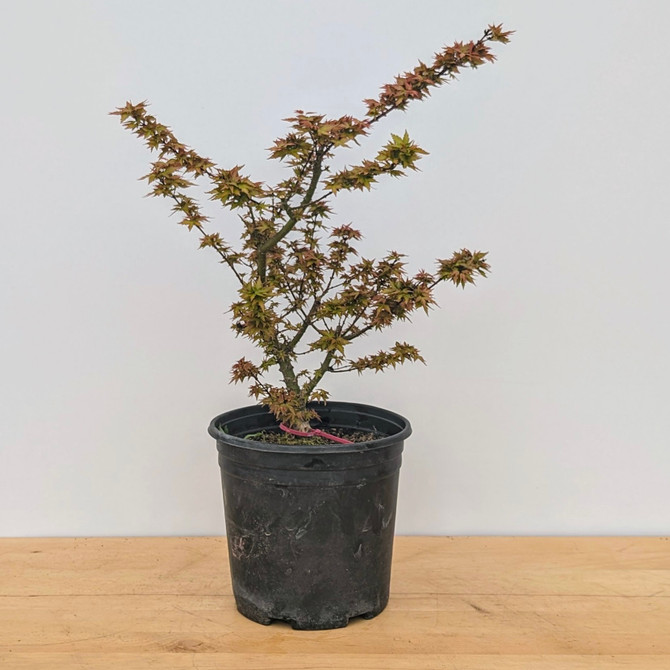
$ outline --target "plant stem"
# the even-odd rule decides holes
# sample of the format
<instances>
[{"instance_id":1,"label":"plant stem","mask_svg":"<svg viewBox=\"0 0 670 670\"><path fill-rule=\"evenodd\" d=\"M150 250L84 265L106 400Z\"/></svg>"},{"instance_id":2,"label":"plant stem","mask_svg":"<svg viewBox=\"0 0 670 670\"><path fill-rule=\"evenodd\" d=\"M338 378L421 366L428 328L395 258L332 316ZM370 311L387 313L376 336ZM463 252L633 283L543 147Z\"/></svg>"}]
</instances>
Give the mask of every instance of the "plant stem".
<instances>
[{"instance_id":1,"label":"plant stem","mask_svg":"<svg viewBox=\"0 0 670 670\"><path fill-rule=\"evenodd\" d=\"M288 220L283 227L259 246L257 251L258 255L258 272L261 282L264 283L266 272L266 262L267 252L281 241L298 223L300 217L296 217L295 212L300 210L300 216L303 210L312 200L322 173L322 164L327 148L323 147L321 150L317 150L310 184L300 204L295 208L290 207L287 203L282 203L284 210L288 216Z\"/></svg>"},{"instance_id":2,"label":"plant stem","mask_svg":"<svg viewBox=\"0 0 670 670\"><path fill-rule=\"evenodd\" d=\"M333 351L328 352L321 365L315 372L312 378L303 388L303 394L306 402L308 401L309 397L318 384L329 369L334 353Z\"/></svg>"}]
</instances>

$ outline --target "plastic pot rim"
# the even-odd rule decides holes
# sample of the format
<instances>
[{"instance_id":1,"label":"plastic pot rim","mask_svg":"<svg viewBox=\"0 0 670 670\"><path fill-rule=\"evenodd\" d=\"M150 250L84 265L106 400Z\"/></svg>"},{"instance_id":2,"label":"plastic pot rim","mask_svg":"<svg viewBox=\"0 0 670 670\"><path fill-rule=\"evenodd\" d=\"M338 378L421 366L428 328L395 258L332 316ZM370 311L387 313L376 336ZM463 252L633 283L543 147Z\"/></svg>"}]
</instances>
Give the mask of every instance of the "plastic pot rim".
<instances>
[{"instance_id":1,"label":"plastic pot rim","mask_svg":"<svg viewBox=\"0 0 670 670\"><path fill-rule=\"evenodd\" d=\"M261 405L252 405L228 411L214 417L208 427L208 434L215 439L236 447L258 452L298 454L302 453L317 454L353 453L381 449L399 441L403 441L411 435L412 429L408 420L401 415L391 411L371 405L342 401L328 401L324 403L309 403L317 412L332 409L338 411L350 411L352 415L362 414L392 421L401 427L399 431L374 440L349 444L336 443L317 445L303 444L291 445L261 442L227 433L220 426L246 412L250 414L257 412L259 416L267 416L271 414L268 409ZM339 422L328 427L332 428L364 429L359 426ZM258 430L278 427L276 420L273 424L259 425Z\"/></svg>"}]
</instances>

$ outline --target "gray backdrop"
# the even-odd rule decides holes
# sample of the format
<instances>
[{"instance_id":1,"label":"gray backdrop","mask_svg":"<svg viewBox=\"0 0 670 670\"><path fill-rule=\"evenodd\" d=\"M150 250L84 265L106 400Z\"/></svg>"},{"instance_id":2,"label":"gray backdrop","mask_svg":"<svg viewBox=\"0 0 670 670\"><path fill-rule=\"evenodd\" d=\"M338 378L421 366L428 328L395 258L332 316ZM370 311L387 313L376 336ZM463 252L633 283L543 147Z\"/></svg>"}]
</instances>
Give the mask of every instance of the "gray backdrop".
<instances>
[{"instance_id":1,"label":"gray backdrop","mask_svg":"<svg viewBox=\"0 0 670 670\"><path fill-rule=\"evenodd\" d=\"M366 255L402 250L416 270L464 246L489 251L493 274L473 289L440 288L440 310L365 342L367 352L404 338L418 346L429 362L382 375L336 376L328 385L333 398L371 403L401 412L414 423L402 469L398 532L418 534L664 534L670 530L668 233L670 142L667 32L670 3L650 1L533 2L249 0L238 2L19 0L3 3L0 46L2 57L2 187L0 415L0 535L113 535L220 534L223 526L215 447L205 430L212 415L248 403L245 388L228 386L230 364L250 349L229 330L226 312L235 287L212 253L197 250L197 238L169 218L169 203L143 197L150 154L107 113L127 100L151 100L153 112L185 142L227 168L242 162L256 179L277 179L281 173L264 151L287 127L281 120L298 108L334 115L365 113L361 100L375 95L379 86L452 41L477 38L488 23L500 22L517 31L510 46L496 45L499 61L463 76L404 114L392 115L347 161L375 152L392 133L405 130L430 153L412 176L338 198L337 220L363 229ZM223 232L234 229L234 218L224 213L217 222Z\"/></svg>"}]
</instances>

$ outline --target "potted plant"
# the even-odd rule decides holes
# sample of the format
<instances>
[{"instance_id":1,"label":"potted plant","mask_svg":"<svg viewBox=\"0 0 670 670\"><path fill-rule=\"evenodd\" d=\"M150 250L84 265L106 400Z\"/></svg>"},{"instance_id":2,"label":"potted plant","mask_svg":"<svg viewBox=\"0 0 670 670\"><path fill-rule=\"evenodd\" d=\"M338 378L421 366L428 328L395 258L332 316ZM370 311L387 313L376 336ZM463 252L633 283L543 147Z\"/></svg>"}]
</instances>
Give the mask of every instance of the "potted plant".
<instances>
[{"instance_id":1,"label":"potted plant","mask_svg":"<svg viewBox=\"0 0 670 670\"><path fill-rule=\"evenodd\" d=\"M456 77L460 70L495 60L488 43L509 41L501 25L490 25L479 40L445 47L429 66L422 63L383 87L378 97L364 101L367 108L364 118L345 116L336 119L298 110L289 120L290 132L275 141L269 155L289 167L287 178L273 186L252 180L237 166L224 170L177 140L172 131L147 112L147 103L129 103L111 113L159 155L146 177L153 195L170 198L183 226L200 234L200 247L213 250L238 284L238 298L231 307L233 331L253 342L261 353L257 362L242 358L232 366L232 382L250 382L250 393L260 404L224 413L213 420L208 430L217 441L222 477L231 575L238 609L249 618L266 624L276 619L288 621L297 629L344 627L352 616L373 617L384 609L388 599L398 477L403 441L412 432L407 419L374 406L330 401L322 383L327 374L384 370L407 362L424 361L416 347L399 341L386 350L358 357L349 356L349 345L371 331L382 331L420 309L426 312L435 304L433 289L447 280L462 288L488 272L486 253L464 249L438 261L435 272L406 273L403 255L394 251L377 260L358 257L355 246L362 234L349 224L333 224L331 203L340 191L367 190L381 177L405 175L425 153L406 133L394 135L374 157L335 172L329 168L333 155L368 135L382 118L428 96L432 89ZM208 220L190 189L199 179L208 182L210 197L238 214L242 227L240 244L234 245L216 232L206 232Z\"/></svg>"}]
</instances>

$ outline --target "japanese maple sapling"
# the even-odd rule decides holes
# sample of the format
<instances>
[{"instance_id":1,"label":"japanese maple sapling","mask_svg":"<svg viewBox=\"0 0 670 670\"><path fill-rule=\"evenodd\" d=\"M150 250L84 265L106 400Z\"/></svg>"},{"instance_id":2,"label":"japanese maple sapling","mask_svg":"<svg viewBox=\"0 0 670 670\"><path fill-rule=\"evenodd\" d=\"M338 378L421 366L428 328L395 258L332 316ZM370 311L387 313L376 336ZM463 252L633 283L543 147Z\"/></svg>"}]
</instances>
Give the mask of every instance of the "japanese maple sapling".
<instances>
[{"instance_id":1,"label":"japanese maple sapling","mask_svg":"<svg viewBox=\"0 0 670 670\"><path fill-rule=\"evenodd\" d=\"M416 346L400 341L383 351L352 359L348 354L349 344L372 330L382 331L420 309L427 312L435 303L433 292L437 285L448 280L461 288L488 273L487 253L462 249L438 261L434 272L407 273L402 253L392 252L377 260L359 257L355 246L362 233L350 225L331 225L332 202L340 191L367 190L382 176L399 177L414 169L424 152L406 133L394 135L375 156L335 172L328 169L334 154L369 134L375 124L388 115L430 95L431 90L455 78L462 68L475 68L495 59L488 43L510 41L501 25L490 25L479 40L453 44L437 53L431 66L422 63L383 86L378 97L363 101L368 109L363 118L348 116L333 118L298 110L288 121L291 130L270 147L270 158L285 163L289 176L272 187L242 174L240 165L225 170L178 141L170 129L147 112L147 103L129 103L111 113L159 155L145 178L151 186L151 195L170 198L180 223L200 235L200 247L214 250L239 284L237 300L231 306L232 328L259 348L260 360L239 359L232 367L232 382L250 382L250 394L270 409L280 423L304 431L318 414L307 403L327 400L328 392L320 386L327 373L379 371L410 361L424 361ZM241 240L234 245L218 232L207 232L208 220L191 188L199 179L208 182L210 197L237 214L242 224ZM266 378L271 370L278 371L282 384L270 383ZM305 369L301 361L315 359L317 363Z\"/></svg>"}]
</instances>

